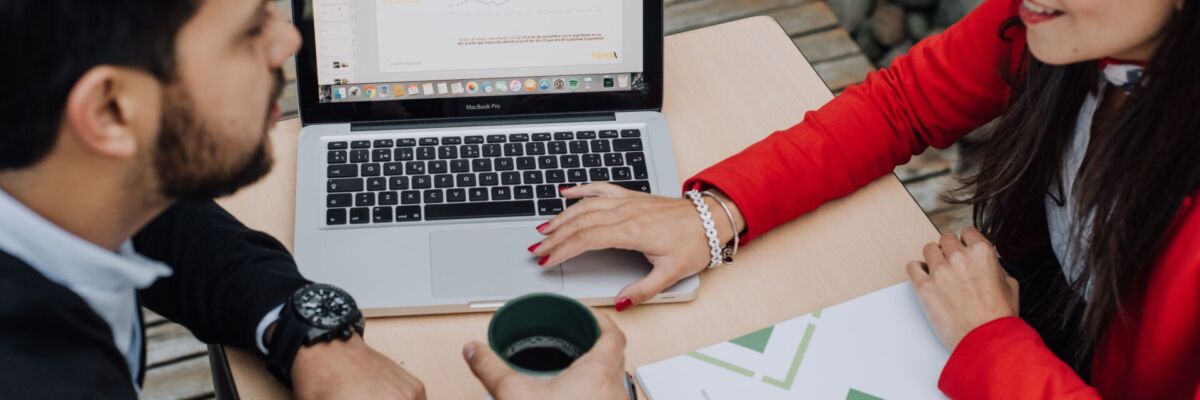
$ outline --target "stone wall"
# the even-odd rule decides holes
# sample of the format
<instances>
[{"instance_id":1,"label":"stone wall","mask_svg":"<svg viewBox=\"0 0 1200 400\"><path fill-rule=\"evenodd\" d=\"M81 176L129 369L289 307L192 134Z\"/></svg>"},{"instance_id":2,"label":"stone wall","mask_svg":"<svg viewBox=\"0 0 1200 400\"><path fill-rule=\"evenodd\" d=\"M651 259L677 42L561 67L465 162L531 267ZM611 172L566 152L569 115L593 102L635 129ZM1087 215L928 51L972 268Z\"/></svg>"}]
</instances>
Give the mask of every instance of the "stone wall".
<instances>
[{"instance_id":1,"label":"stone wall","mask_svg":"<svg viewBox=\"0 0 1200 400\"><path fill-rule=\"evenodd\" d=\"M983 0L827 0L843 27L850 32L864 54L878 67L886 67L898 56L907 52L912 45L930 35L941 31L960 19L977 6Z\"/></svg>"}]
</instances>

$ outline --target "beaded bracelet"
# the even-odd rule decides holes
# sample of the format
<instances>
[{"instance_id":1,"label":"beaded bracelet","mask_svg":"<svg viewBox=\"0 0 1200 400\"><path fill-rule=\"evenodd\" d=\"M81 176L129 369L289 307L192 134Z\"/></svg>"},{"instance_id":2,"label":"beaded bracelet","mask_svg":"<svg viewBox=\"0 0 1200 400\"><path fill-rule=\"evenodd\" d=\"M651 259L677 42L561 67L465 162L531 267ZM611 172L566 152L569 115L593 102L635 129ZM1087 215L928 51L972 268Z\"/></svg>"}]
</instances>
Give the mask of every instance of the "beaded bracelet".
<instances>
[{"instance_id":1,"label":"beaded bracelet","mask_svg":"<svg viewBox=\"0 0 1200 400\"><path fill-rule=\"evenodd\" d=\"M712 198L723 210L729 221L731 228L734 232L731 246L727 244L722 248L722 254L723 264L733 264L733 256L737 253L740 242L736 220L730 208L722 198L706 190L701 195Z\"/></svg>"},{"instance_id":2,"label":"beaded bracelet","mask_svg":"<svg viewBox=\"0 0 1200 400\"><path fill-rule=\"evenodd\" d=\"M712 216L707 204L703 200L703 196L701 192L696 190L689 190L684 194L691 199L695 206L704 227L710 249L710 262L707 268L711 269L723 264L722 250L719 239Z\"/></svg>"}]
</instances>

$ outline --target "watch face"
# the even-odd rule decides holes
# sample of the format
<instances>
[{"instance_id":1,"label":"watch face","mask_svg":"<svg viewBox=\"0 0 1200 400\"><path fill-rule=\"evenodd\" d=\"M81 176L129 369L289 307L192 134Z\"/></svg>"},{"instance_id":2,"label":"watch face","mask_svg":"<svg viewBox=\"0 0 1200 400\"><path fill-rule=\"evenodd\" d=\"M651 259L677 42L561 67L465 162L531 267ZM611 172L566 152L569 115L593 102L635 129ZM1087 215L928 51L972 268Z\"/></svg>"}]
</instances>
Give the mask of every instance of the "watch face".
<instances>
[{"instance_id":1,"label":"watch face","mask_svg":"<svg viewBox=\"0 0 1200 400\"><path fill-rule=\"evenodd\" d=\"M357 309L355 302L347 293L333 286L320 284L316 284L305 288L293 300L293 306L301 317L313 325L322 328L335 328L346 322Z\"/></svg>"}]
</instances>

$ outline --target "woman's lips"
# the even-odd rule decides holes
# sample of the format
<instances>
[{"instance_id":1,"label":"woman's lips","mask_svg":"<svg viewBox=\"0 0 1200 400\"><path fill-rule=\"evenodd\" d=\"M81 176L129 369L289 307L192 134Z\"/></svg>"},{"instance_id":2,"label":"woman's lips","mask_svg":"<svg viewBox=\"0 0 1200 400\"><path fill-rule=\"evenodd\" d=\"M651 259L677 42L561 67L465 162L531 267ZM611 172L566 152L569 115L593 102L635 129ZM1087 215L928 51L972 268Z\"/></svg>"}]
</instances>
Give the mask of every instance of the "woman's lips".
<instances>
[{"instance_id":1,"label":"woman's lips","mask_svg":"<svg viewBox=\"0 0 1200 400\"><path fill-rule=\"evenodd\" d=\"M1027 24L1035 24L1053 19L1063 15L1062 11L1052 9L1033 2L1029 0L1022 1L1022 3L1018 13L1021 20Z\"/></svg>"}]
</instances>

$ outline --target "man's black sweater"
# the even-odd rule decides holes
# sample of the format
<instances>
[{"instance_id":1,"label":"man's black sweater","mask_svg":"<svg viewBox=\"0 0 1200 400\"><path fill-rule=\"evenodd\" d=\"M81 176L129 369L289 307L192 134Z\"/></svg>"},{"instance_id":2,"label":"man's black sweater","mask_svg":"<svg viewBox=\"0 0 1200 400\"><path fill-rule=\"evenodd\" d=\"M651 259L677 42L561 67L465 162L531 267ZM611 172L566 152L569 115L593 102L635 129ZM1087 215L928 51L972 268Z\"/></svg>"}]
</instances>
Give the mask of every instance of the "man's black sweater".
<instances>
[{"instance_id":1,"label":"man's black sweater","mask_svg":"<svg viewBox=\"0 0 1200 400\"><path fill-rule=\"evenodd\" d=\"M292 256L278 241L266 234L249 229L212 201L181 201L171 207L136 234L133 239L134 248L144 256L163 262L173 269L173 274L138 292L140 304L188 328L201 341L256 349L255 331L260 320L272 309L281 304L298 288L309 282L299 274ZM69 289L47 279L25 262L0 249L0 399L77 398L134 399L136 395L131 374L123 356L115 346L110 327L82 299ZM140 372L145 370L145 349L143 340L142 358Z\"/></svg>"}]
</instances>

